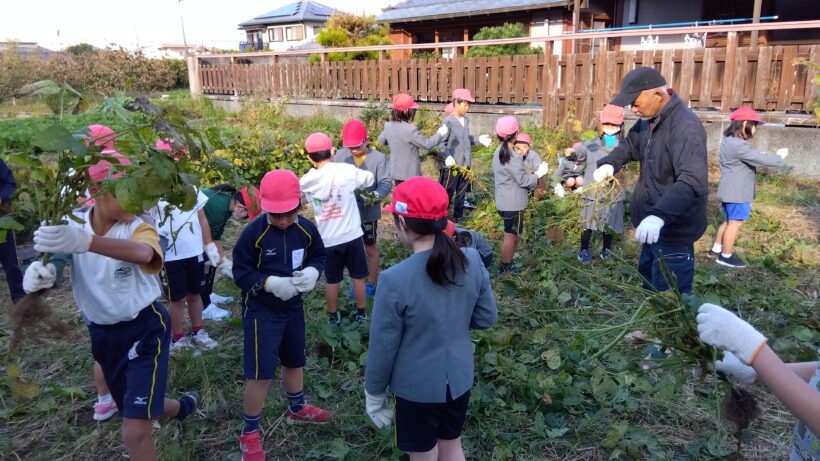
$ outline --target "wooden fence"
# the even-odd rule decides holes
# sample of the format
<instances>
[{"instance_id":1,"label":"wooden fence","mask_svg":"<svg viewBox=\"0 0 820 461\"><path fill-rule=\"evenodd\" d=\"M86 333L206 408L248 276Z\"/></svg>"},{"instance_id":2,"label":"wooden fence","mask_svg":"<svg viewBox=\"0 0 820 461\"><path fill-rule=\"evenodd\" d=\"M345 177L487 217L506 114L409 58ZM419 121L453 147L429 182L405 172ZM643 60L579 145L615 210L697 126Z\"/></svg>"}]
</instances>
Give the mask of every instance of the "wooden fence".
<instances>
[{"instance_id":1,"label":"wooden fence","mask_svg":"<svg viewBox=\"0 0 820 461\"><path fill-rule=\"evenodd\" d=\"M652 66L659 70L683 100L693 108L714 109L724 113L741 106L750 106L758 110L786 112L809 112L815 95L814 71L807 67L792 64L798 58L817 62L820 55L820 45L773 46L752 48L738 47L736 34L730 34L726 48L607 52L555 56L551 52L551 42L546 43L546 55L511 56L484 58L421 59L338 62L276 62L276 57L254 58L257 62L243 63L235 58L200 59L197 72L202 93L214 95L256 96L270 98L292 97L367 100L387 100L399 92L409 93L420 102L447 102L454 88L470 88L480 104L538 105L543 107L544 125L555 126L571 112L587 127L595 123L596 112L613 97L624 74L637 66Z\"/></svg>"}]
</instances>

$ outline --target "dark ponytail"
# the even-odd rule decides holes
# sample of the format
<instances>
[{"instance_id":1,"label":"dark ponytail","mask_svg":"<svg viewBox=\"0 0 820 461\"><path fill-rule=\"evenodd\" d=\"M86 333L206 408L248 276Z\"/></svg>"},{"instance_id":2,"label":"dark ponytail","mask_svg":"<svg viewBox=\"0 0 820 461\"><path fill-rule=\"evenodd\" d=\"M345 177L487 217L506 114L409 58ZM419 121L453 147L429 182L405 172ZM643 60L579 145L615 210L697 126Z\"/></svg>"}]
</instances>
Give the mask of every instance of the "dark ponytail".
<instances>
[{"instance_id":1,"label":"dark ponytail","mask_svg":"<svg viewBox=\"0 0 820 461\"><path fill-rule=\"evenodd\" d=\"M501 141L501 145L499 155L500 164L504 165L508 163L513 153L510 147L509 148L509 143L515 140L517 136L517 132L516 132L504 137L497 135L498 139Z\"/></svg>"},{"instance_id":2,"label":"dark ponytail","mask_svg":"<svg viewBox=\"0 0 820 461\"><path fill-rule=\"evenodd\" d=\"M221 184L211 187L210 189L215 192L223 192L228 194L233 195L237 193L237 189L233 186L229 184Z\"/></svg>"},{"instance_id":3,"label":"dark ponytail","mask_svg":"<svg viewBox=\"0 0 820 461\"><path fill-rule=\"evenodd\" d=\"M447 225L447 217L435 220L415 218L404 218L406 227L415 233L421 235L435 234L435 241L426 265L427 272L434 283L445 287L456 284L465 271L469 262L454 240L443 233ZM400 226L398 216L395 216L396 224Z\"/></svg>"}]
</instances>

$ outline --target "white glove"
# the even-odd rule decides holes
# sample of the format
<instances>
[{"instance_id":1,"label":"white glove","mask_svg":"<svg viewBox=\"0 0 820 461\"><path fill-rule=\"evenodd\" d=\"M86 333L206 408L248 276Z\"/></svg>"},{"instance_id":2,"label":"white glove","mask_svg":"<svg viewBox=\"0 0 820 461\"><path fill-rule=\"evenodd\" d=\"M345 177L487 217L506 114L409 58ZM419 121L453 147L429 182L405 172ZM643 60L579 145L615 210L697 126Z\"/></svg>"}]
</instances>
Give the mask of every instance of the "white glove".
<instances>
[{"instance_id":1,"label":"white glove","mask_svg":"<svg viewBox=\"0 0 820 461\"><path fill-rule=\"evenodd\" d=\"M283 277L269 276L265 282L265 290L284 301L286 301L296 296L299 292L292 282L292 277Z\"/></svg>"},{"instance_id":2,"label":"white glove","mask_svg":"<svg viewBox=\"0 0 820 461\"><path fill-rule=\"evenodd\" d=\"M437 130L437 134L438 134L443 137L447 135L449 130L446 124L442 124L440 128Z\"/></svg>"},{"instance_id":3,"label":"white glove","mask_svg":"<svg viewBox=\"0 0 820 461\"><path fill-rule=\"evenodd\" d=\"M665 222L660 218L653 215L649 215L642 220L637 227L635 237L639 242L651 245L658 241L661 228L664 226Z\"/></svg>"},{"instance_id":4,"label":"white glove","mask_svg":"<svg viewBox=\"0 0 820 461\"><path fill-rule=\"evenodd\" d=\"M609 177L614 175L614 166L606 164L608 165L603 165L597 168L593 173L593 178L596 183L601 182L604 178Z\"/></svg>"},{"instance_id":5,"label":"white glove","mask_svg":"<svg viewBox=\"0 0 820 461\"><path fill-rule=\"evenodd\" d=\"M217 246L214 242L210 242L204 246L204 250L211 265L211 266L215 267L219 266L221 259Z\"/></svg>"},{"instance_id":6,"label":"white glove","mask_svg":"<svg viewBox=\"0 0 820 461\"><path fill-rule=\"evenodd\" d=\"M89 250L93 235L80 228L67 225L52 225L50 226L41 226L35 231L33 239L35 244L34 249L39 252L48 253L83 253Z\"/></svg>"},{"instance_id":7,"label":"white glove","mask_svg":"<svg viewBox=\"0 0 820 461\"><path fill-rule=\"evenodd\" d=\"M559 183L555 185L554 190L555 195L559 197L559 198L563 198L565 195L565 190L563 186Z\"/></svg>"},{"instance_id":8,"label":"white glove","mask_svg":"<svg viewBox=\"0 0 820 461\"><path fill-rule=\"evenodd\" d=\"M225 258L221 262L217 267L217 272L223 276L229 278L233 280L232 266L233 264L231 259Z\"/></svg>"},{"instance_id":9,"label":"white glove","mask_svg":"<svg viewBox=\"0 0 820 461\"><path fill-rule=\"evenodd\" d=\"M42 289L50 288L54 285L56 278L56 269L54 265L50 263L44 265L39 261L34 261L26 270L23 279L23 288L26 293L30 293L38 291Z\"/></svg>"},{"instance_id":10,"label":"white glove","mask_svg":"<svg viewBox=\"0 0 820 461\"><path fill-rule=\"evenodd\" d=\"M781 148L776 151L776 155L780 156L781 159L786 160L784 159L788 156L789 152L788 148Z\"/></svg>"},{"instance_id":11,"label":"white glove","mask_svg":"<svg viewBox=\"0 0 820 461\"><path fill-rule=\"evenodd\" d=\"M583 192L583 186L580 186L574 190L574 193L579 194Z\"/></svg>"},{"instance_id":12,"label":"white glove","mask_svg":"<svg viewBox=\"0 0 820 461\"><path fill-rule=\"evenodd\" d=\"M538 177L539 179L544 176L549 172L549 167L548 163L544 162L538 167L538 168L535 173Z\"/></svg>"},{"instance_id":13,"label":"white glove","mask_svg":"<svg viewBox=\"0 0 820 461\"><path fill-rule=\"evenodd\" d=\"M490 135L486 134L483 134L479 136L479 143L485 147L489 147L491 143L491 139Z\"/></svg>"},{"instance_id":14,"label":"white glove","mask_svg":"<svg viewBox=\"0 0 820 461\"><path fill-rule=\"evenodd\" d=\"M452 156L448 156L445 160L444 163L446 167L450 167L455 165L456 163L453 157Z\"/></svg>"},{"instance_id":15,"label":"white glove","mask_svg":"<svg viewBox=\"0 0 820 461\"><path fill-rule=\"evenodd\" d=\"M753 368L743 363L733 354L725 350L723 359L715 363L717 371L722 372L728 376L733 382L741 384L753 384L757 378L757 373Z\"/></svg>"},{"instance_id":16,"label":"white glove","mask_svg":"<svg viewBox=\"0 0 820 461\"><path fill-rule=\"evenodd\" d=\"M374 197L379 198L381 197L379 192L375 190L373 191L372 192L372 193Z\"/></svg>"},{"instance_id":17,"label":"white glove","mask_svg":"<svg viewBox=\"0 0 820 461\"><path fill-rule=\"evenodd\" d=\"M390 425L393 418L393 411L386 408L386 393L376 395L372 395L365 391L366 405L366 412L373 422L376 427L380 429Z\"/></svg>"},{"instance_id":18,"label":"white glove","mask_svg":"<svg viewBox=\"0 0 820 461\"><path fill-rule=\"evenodd\" d=\"M318 270L311 266L307 266L301 271L297 271L293 273L292 282L293 286L300 292L308 292L314 288L319 276Z\"/></svg>"},{"instance_id":19,"label":"white glove","mask_svg":"<svg viewBox=\"0 0 820 461\"><path fill-rule=\"evenodd\" d=\"M710 303L706 303L700 306L697 317L699 336L702 342L712 345L720 349L730 352L750 366L757 353L768 339L749 324L722 307Z\"/></svg>"}]
</instances>

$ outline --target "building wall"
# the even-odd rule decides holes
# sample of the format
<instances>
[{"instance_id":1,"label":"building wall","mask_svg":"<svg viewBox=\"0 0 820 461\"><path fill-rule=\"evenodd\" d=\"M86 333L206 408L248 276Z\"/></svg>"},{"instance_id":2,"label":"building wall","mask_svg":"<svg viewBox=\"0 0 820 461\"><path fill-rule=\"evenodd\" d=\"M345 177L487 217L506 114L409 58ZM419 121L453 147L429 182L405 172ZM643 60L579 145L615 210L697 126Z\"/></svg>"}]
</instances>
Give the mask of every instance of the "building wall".
<instances>
[{"instance_id":1,"label":"building wall","mask_svg":"<svg viewBox=\"0 0 820 461\"><path fill-rule=\"evenodd\" d=\"M316 35L314 28L320 28L325 25L322 23L291 23L289 24L280 24L265 26L260 26L260 28L252 31L247 31L247 33L255 32L260 29L263 33L263 44L272 51L285 51L291 48L311 41ZM304 26L304 38L300 40L271 41L271 31L275 28L282 28L283 38L285 33L285 28L299 26Z\"/></svg>"},{"instance_id":2,"label":"building wall","mask_svg":"<svg viewBox=\"0 0 820 461\"><path fill-rule=\"evenodd\" d=\"M559 36L564 33L567 14L571 14L567 10L561 9L555 9L553 10L544 11L534 13L532 19L532 26L530 32L530 36L535 37L540 37ZM560 55L562 50L563 41L557 39L553 46L553 54ZM532 47L543 47L543 43L532 43Z\"/></svg>"},{"instance_id":3,"label":"building wall","mask_svg":"<svg viewBox=\"0 0 820 461\"><path fill-rule=\"evenodd\" d=\"M697 21L702 19L702 3L698 1L668 1L646 0L624 0L623 5L624 10L622 15L618 15L619 22L614 25L617 27ZM676 35L654 36L659 40L657 45L651 49L673 49L685 47L684 35ZM636 50L647 49L641 43L641 37L622 37L620 43L620 50ZM635 20L631 22L630 10L635 3L636 11Z\"/></svg>"}]
</instances>

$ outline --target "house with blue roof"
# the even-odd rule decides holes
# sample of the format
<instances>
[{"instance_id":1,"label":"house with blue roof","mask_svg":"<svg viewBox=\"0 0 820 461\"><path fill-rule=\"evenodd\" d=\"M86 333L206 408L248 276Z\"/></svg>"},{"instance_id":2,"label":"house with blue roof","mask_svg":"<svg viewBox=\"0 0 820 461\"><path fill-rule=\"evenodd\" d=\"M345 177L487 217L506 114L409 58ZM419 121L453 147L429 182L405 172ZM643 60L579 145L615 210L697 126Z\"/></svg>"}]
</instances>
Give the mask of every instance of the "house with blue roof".
<instances>
[{"instance_id":1,"label":"house with blue roof","mask_svg":"<svg viewBox=\"0 0 820 461\"><path fill-rule=\"evenodd\" d=\"M244 51L268 49L272 51L283 51L315 41L315 37L336 9L311 0L300 0L280 7L239 24L239 29L245 31L247 39L240 44L240 49Z\"/></svg>"}]
</instances>

